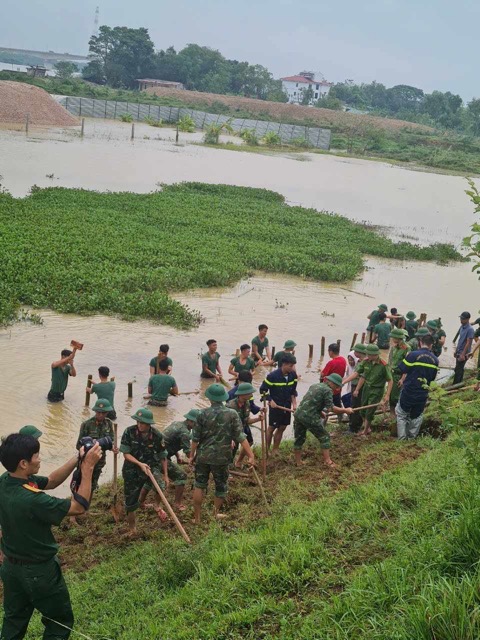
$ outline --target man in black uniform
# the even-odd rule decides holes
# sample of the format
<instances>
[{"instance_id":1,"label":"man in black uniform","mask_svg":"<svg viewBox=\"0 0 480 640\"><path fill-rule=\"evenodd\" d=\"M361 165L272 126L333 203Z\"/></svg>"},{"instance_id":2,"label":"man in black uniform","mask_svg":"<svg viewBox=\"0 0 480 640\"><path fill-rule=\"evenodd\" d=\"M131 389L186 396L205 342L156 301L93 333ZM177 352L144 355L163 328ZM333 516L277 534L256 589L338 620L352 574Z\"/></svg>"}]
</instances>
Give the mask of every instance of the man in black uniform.
<instances>
[{"instance_id":1,"label":"man in black uniform","mask_svg":"<svg viewBox=\"0 0 480 640\"><path fill-rule=\"evenodd\" d=\"M4 438L0 446L0 461L8 471L0 477L0 524L2 528L2 538L1 545L4 556L1 573L4 589L4 617L1 636L2 640L20 640L25 637L30 619L35 608L40 611L45 629L42 640L67 639L74 621L69 594L56 556L58 548L51 530L51 525L57 525L68 515L80 515L88 509L93 469L101 457L101 448L97 443L88 452L81 463L82 479L78 490L71 498L61 499L47 495L43 489L53 489L61 485L74 470L78 462L77 454L62 466L47 477L36 475L40 467L40 444L38 437L16 433Z\"/></svg>"}]
</instances>

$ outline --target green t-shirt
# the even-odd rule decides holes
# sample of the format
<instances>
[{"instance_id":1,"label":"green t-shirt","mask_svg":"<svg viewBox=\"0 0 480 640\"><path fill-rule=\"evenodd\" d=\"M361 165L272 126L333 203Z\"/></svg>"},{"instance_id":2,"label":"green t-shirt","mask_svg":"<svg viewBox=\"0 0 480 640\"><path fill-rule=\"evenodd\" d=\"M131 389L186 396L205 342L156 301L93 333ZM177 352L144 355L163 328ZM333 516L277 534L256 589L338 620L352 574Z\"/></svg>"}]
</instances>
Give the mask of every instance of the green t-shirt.
<instances>
[{"instance_id":1,"label":"green t-shirt","mask_svg":"<svg viewBox=\"0 0 480 640\"><path fill-rule=\"evenodd\" d=\"M60 499L49 495L42 490L48 485L48 478L43 476L30 476L28 480L12 477L7 472L0 477L0 524L2 531L1 547L6 557L27 561L46 561L57 555L58 547L51 530L51 525L59 525L69 511L71 504L71 499Z\"/></svg>"},{"instance_id":2,"label":"green t-shirt","mask_svg":"<svg viewBox=\"0 0 480 640\"><path fill-rule=\"evenodd\" d=\"M234 357L230 362L234 367L234 372L239 373L242 371L252 371L255 367L255 362L251 357L247 357L246 361L243 365L240 361L240 357Z\"/></svg>"},{"instance_id":3,"label":"green t-shirt","mask_svg":"<svg viewBox=\"0 0 480 640\"><path fill-rule=\"evenodd\" d=\"M446 334L444 330L440 329L433 334L434 343L432 348L432 352L433 352L435 356L439 357L442 353L443 348L439 341L441 338L446 336Z\"/></svg>"},{"instance_id":4,"label":"green t-shirt","mask_svg":"<svg viewBox=\"0 0 480 640\"><path fill-rule=\"evenodd\" d=\"M211 356L209 352L202 355L202 365L206 365L208 369L211 373L217 373L217 365L219 361L220 355L217 351ZM202 366L202 377L209 377L204 374Z\"/></svg>"},{"instance_id":5,"label":"green t-shirt","mask_svg":"<svg viewBox=\"0 0 480 640\"><path fill-rule=\"evenodd\" d=\"M375 327L379 322L379 316L381 312L379 309L373 311L370 315L369 321L367 329L369 331L373 331Z\"/></svg>"},{"instance_id":6,"label":"green t-shirt","mask_svg":"<svg viewBox=\"0 0 480 640\"><path fill-rule=\"evenodd\" d=\"M252 345L256 345L258 350L258 354L261 358L263 355L263 351L269 346L269 342L267 337L264 338L262 342L258 335L252 339L251 343Z\"/></svg>"},{"instance_id":7,"label":"green t-shirt","mask_svg":"<svg viewBox=\"0 0 480 640\"><path fill-rule=\"evenodd\" d=\"M289 355L293 355L293 351L288 351L282 350L275 353L273 359L277 366L280 366L280 362L284 355L288 354Z\"/></svg>"},{"instance_id":8,"label":"green t-shirt","mask_svg":"<svg viewBox=\"0 0 480 640\"><path fill-rule=\"evenodd\" d=\"M156 367L159 366L160 361L158 357L158 355L150 360L149 365L150 367L154 368L154 369L157 374L160 370ZM162 359L161 361L166 361L169 367L173 367L173 362L171 358L167 356L167 357Z\"/></svg>"},{"instance_id":9,"label":"green t-shirt","mask_svg":"<svg viewBox=\"0 0 480 640\"><path fill-rule=\"evenodd\" d=\"M390 339L391 325L388 321L383 323L379 323L374 327L374 331L377 335L377 344L380 349L388 349L390 345Z\"/></svg>"},{"instance_id":10,"label":"green t-shirt","mask_svg":"<svg viewBox=\"0 0 480 640\"><path fill-rule=\"evenodd\" d=\"M69 363L63 367L58 367L52 368L51 373L51 387L50 391L54 393L58 393L63 394L67 388L69 375L72 367Z\"/></svg>"},{"instance_id":11,"label":"green t-shirt","mask_svg":"<svg viewBox=\"0 0 480 640\"><path fill-rule=\"evenodd\" d=\"M96 383L92 385L92 392L96 394L99 399L103 399L108 400L113 409L114 407L114 397L116 385L115 381L108 381L104 382Z\"/></svg>"},{"instance_id":12,"label":"green t-shirt","mask_svg":"<svg viewBox=\"0 0 480 640\"><path fill-rule=\"evenodd\" d=\"M156 374L151 376L148 383L148 387L152 389L151 390L152 399L158 401L167 401L171 389L176 386L176 382L172 375L166 374Z\"/></svg>"}]
</instances>

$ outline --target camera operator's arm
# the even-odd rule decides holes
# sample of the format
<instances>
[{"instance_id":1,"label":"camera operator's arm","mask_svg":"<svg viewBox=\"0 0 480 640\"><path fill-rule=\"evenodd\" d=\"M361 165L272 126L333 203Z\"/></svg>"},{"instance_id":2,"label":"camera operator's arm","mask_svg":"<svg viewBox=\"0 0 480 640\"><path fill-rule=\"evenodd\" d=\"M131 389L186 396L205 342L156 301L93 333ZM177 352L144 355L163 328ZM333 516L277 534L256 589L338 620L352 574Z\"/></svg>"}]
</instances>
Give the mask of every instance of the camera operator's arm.
<instances>
[{"instance_id":1,"label":"camera operator's arm","mask_svg":"<svg viewBox=\"0 0 480 640\"><path fill-rule=\"evenodd\" d=\"M102 456L102 450L99 444L97 442L87 453L81 464L81 482L76 494L82 499L86 506L75 499L75 494L72 496L70 508L67 515L82 515L88 508L89 503L92 491L92 479L93 469Z\"/></svg>"},{"instance_id":2,"label":"camera operator's arm","mask_svg":"<svg viewBox=\"0 0 480 640\"><path fill-rule=\"evenodd\" d=\"M61 485L68 477L74 470L77 465L78 461L78 454L77 454L59 468L52 472L48 477L48 483L45 488L47 490L54 489Z\"/></svg>"}]
</instances>

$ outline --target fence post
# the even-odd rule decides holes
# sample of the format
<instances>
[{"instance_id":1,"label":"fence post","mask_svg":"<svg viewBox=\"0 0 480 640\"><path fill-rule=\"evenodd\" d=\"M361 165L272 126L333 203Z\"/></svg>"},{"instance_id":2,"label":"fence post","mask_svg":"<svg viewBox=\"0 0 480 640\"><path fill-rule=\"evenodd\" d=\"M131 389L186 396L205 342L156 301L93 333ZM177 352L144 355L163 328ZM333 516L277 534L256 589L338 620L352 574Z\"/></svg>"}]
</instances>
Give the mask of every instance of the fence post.
<instances>
[{"instance_id":1,"label":"fence post","mask_svg":"<svg viewBox=\"0 0 480 640\"><path fill-rule=\"evenodd\" d=\"M82 98L80 97L79 113L79 116L83 115L82 114Z\"/></svg>"},{"instance_id":2,"label":"fence post","mask_svg":"<svg viewBox=\"0 0 480 640\"><path fill-rule=\"evenodd\" d=\"M81 127L81 136L83 139L84 135L85 119L86 118L82 118Z\"/></svg>"},{"instance_id":3,"label":"fence post","mask_svg":"<svg viewBox=\"0 0 480 640\"><path fill-rule=\"evenodd\" d=\"M139 122L140 120L140 102L138 102L138 109L137 118Z\"/></svg>"},{"instance_id":4,"label":"fence post","mask_svg":"<svg viewBox=\"0 0 480 640\"><path fill-rule=\"evenodd\" d=\"M131 138L132 142L134 140L135 130L135 124L132 122Z\"/></svg>"},{"instance_id":5,"label":"fence post","mask_svg":"<svg viewBox=\"0 0 480 640\"><path fill-rule=\"evenodd\" d=\"M114 119L116 119L117 111L117 101L115 101L114 106Z\"/></svg>"},{"instance_id":6,"label":"fence post","mask_svg":"<svg viewBox=\"0 0 480 640\"><path fill-rule=\"evenodd\" d=\"M105 120L107 117L107 100L105 100L104 118Z\"/></svg>"},{"instance_id":7,"label":"fence post","mask_svg":"<svg viewBox=\"0 0 480 640\"><path fill-rule=\"evenodd\" d=\"M30 116L28 112L26 115L26 119L25 128L26 135L28 135L29 131L29 120Z\"/></svg>"}]
</instances>

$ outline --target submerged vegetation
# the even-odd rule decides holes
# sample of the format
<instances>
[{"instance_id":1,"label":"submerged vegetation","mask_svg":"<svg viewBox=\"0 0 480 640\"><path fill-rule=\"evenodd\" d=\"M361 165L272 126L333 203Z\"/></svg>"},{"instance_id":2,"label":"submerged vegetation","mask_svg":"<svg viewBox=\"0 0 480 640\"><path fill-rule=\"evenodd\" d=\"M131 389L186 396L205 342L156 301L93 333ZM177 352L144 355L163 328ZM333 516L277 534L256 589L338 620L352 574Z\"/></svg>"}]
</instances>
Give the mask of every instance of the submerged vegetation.
<instances>
[{"instance_id":1,"label":"submerged vegetation","mask_svg":"<svg viewBox=\"0 0 480 640\"><path fill-rule=\"evenodd\" d=\"M47 307L60 312L88 314L98 313L117 314L125 318L146 318L185 328L201 322L198 313L172 299L168 293L196 287L227 286L257 270L294 275L317 280L342 281L353 279L363 270L363 255L443 262L462 259L451 245L416 246L405 242L396 243L367 226L351 222L344 217L285 204L283 196L266 190L194 183L167 186L153 194L105 193L60 188L34 189L29 197L17 200L5 193L0 195L1 250L0 277L0 321L12 320L18 306ZM251 239L258 225L267 239L260 252Z\"/></svg>"}]
</instances>

